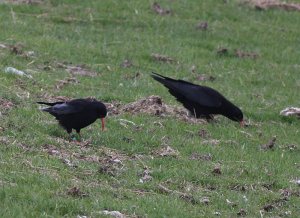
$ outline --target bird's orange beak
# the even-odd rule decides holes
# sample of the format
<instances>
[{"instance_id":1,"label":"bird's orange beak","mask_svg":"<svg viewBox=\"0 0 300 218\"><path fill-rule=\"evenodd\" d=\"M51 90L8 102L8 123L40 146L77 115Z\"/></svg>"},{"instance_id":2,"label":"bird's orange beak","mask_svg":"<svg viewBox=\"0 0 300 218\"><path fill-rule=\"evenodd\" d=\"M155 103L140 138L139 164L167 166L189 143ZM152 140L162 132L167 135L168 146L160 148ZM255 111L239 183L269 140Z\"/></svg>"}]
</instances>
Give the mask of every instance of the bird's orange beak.
<instances>
[{"instance_id":1,"label":"bird's orange beak","mask_svg":"<svg viewBox=\"0 0 300 218\"><path fill-rule=\"evenodd\" d=\"M105 129L105 119L103 118L101 118L102 126L102 131L106 130Z\"/></svg>"},{"instance_id":2,"label":"bird's orange beak","mask_svg":"<svg viewBox=\"0 0 300 218\"><path fill-rule=\"evenodd\" d=\"M245 123L243 119L241 122L240 120L240 127L244 127L245 125Z\"/></svg>"}]
</instances>

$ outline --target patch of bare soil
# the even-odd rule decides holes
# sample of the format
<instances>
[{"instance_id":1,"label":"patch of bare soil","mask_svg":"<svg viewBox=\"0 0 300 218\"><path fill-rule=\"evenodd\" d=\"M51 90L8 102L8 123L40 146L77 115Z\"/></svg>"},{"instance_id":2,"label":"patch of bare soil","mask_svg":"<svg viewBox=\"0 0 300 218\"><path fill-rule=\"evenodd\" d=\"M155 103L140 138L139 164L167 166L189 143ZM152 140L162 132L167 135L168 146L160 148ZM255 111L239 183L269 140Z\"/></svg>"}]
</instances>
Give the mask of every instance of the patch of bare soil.
<instances>
[{"instance_id":1,"label":"patch of bare soil","mask_svg":"<svg viewBox=\"0 0 300 218\"><path fill-rule=\"evenodd\" d=\"M210 134L207 130L203 129L200 129L198 132L198 134L201 138L206 139L210 138L211 135Z\"/></svg>"},{"instance_id":2,"label":"patch of bare soil","mask_svg":"<svg viewBox=\"0 0 300 218\"><path fill-rule=\"evenodd\" d=\"M259 10L278 9L284 10L287 11L300 11L300 3L291 3L283 2L279 0L249 0L245 1L242 2L244 2Z\"/></svg>"},{"instance_id":3,"label":"patch of bare soil","mask_svg":"<svg viewBox=\"0 0 300 218\"><path fill-rule=\"evenodd\" d=\"M55 86L57 90L58 88L58 90L63 88L65 86L69 84L77 84L80 82L74 77L68 77L63 80L58 80L56 85Z\"/></svg>"},{"instance_id":4,"label":"patch of bare soil","mask_svg":"<svg viewBox=\"0 0 300 218\"><path fill-rule=\"evenodd\" d=\"M237 203L232 201L228 199L226 199L226 202L228 206L232 207L236 207L237 205Z\"/></svg>"},{"instance_id":5,"label":"patch of bare soil","mask_svg":"<svg viewBox=\"0 0 300 218\"><path fill-rule=\"evenodd\" d=\"M213 81L217 78L216 77L209 75L204 74L200 74L196 76L196 79L199 81Z\"/></svg>"},{"instance_id":6,"label":"patch of bare soil","mask_svg":"<svg viewBox=\"0 0 300 218\"><path fill-rule=\"evenodd\" d=\"M121 153L116 150L111 149L103 147L102 146L101 154L102 152L102 156L99 159L100 164L99 173L111 175L109 176L117 176L122 173L125 169L125 165L123 162L128 159L129 159L129 157Z\"/></svg>"},{"instance_id":7,"label":"patch of bare soil","mask_svg":"<svg viewBox=\"0 0 300 218\"><path fill-rule=\"evenodd\" d=\"M279 146L281 149L289 151L298 151L299 149L299 145L295 144L285 144L287 145L283 145Z\"/></svg>"},{"instance_id":8,"label":"patch of bare soil","mask_svg":"<svg viewBox=\"0 0 300 218\"><path fill-rule=\"evenodd\" d=\"M141 75L141 73L140 72L137 72L133 73L128 73L124 74L123 78L127 80L133 80L138 79Z\"/></svg>"},{"instance_id":9,"label":"patch of bare soil","mask_svg":"<svg viewBox=\"0 0 300 218\"><path fill-rule=\"evenodd\" d=\"M80 198L84 197L88 197L88 194L83 192L77 187L73 187L68 190L67 191L67 195L69 195L73 197L80 197Z\"/></svg>"},{"instance_id":10,"label":"patch of bare soil","mask_svg":"<svg viewBox=\"0 0 300 218\"><path fill-rule=\"evenodd\" d=\"M202 30L203 31L207 30L208 26L208 22L204 21L202 22L201 22L196 25L196 29Z\"/></svg>"},{"instance_id":11,"label":"patch of bare soil","mask_svg":"<svg viewBox=\"0 0 300 218\"><path fill-rule=\"evenodd\" d=\"M88 147L89 142L83 141L85 142L70 142L63 140L59 139L59 143L64 145L64 147L58 147L51 144L47 144L43 145L43 151L49 154L49 155L58 157L63 163L72 168L76 168L79 161L94 163L98 163L100 165L99 172L105 174L113 176L117 176L125 170L125 165L123 162L129 158L129 157L119 152L119 151L102 146L99 151L98 155L96 154L84 154L92 149ZM73 150L68 149L68 146L80 146L80 152L76 152Z\"/></svg>"},{"instance_id":12,"label":"patch of bare soil","mask_svg":"<svg viewBox=\"0 0 300 218\"><path fill-rule=\"evenodd\" d=\"M254 189L251 185L237 184L232 184L234 185L230 185L229 188L231 190L244 192L250 190L254 190Z\"/></svg>"},{"instance_id":13,"label":"patch of bare soil","mask_svg":"<svg viewBox=\"0 0 300 218\"><path fill-rule=\"evenodd\" d=\"M224 55L228 55L229 53L229 52L228 48L220 47L222 48L220 48L217 50L217 54L221 56Z\"/></svg>"},{"instance_id":14,"label":"patch of bare soil","mask_svg":"<svg viewBox=\"0 0 300 218\"><path fill-rule=\"evenodd\" d=\"M157 116L165 117L172 116L182 120L186 122L193 123L200 123L202 124L207 123L206 121L201 119L197 119L189 115L188 111L184 108L179 108L175 106L171 106L166 104L162 101L161 97L157 96L151 96L138 100L134 102L123 105L122 104L118 102L106 103L107 108L110 115L117 115L127 112L125 113L137 114L144 113Z\"/></svg>"},{"instance_id":15,"label":"patch of bare soil","mask_svg":"<svg viewBox=\"0 0 300 218\"><path fill-rule=\"evenodd\" d=\"M241 58L248 58L255 59L259 57L260 56L259 54L254 52L244 51L237 49L234 51L230 50L229 48L221 47L217 50L217 54L220 56L227 56Z\"/></svg>"},{"instance_id":16,"label":"patch of bare soil","mask_svg":"<svg viewBox=\"0 0 300 218\"><path fill-rule=\"evenodd\" d=\"M283 197L287 198L292 196L299 197L300 197L300 190L295 191L291 189L286 188L288 189L283 189L279 190L282 197Z\"/></svg>"},{"instance_id":17,"label":"patch of bare soil","mask_svg":"<svg viewBox=\"0 0 300 218\"><path fill-rule=\"evenodd\" d=\"M2 113L3 113L3 114L8 112L10 110L15 106L12 102L6 99L0 97L0 117Z\"/></svg>"},{"instance_id":18,"label":"patch of bare soil","mask_svg":"<svg viewBox=\"0 0 300 218\"><path fill-rule=\"evenodd\" d=\"M178 157L179 153L178 151L169 146L165 146L163 147L158 149L152 152L153 155L164 157L170 156L171 157Z\"/></svg>"},{"instance_id":19,"label":"patch of bare soil","mask_svg":"<svg viewBox=\"0 0 300 218\"><path fill-rule=\"evenodd\" d=\"M63 102L71 100L71 98L70 97L62 96L53 96L47 93L45 93L43 94L37 97L39 97L39 98L44 100L48 102L56 102L61 101Z\"/></svg>"},{"instance_id":20,"label":"patch of bare soil","mask_svg":"<svg viewBox=\"0 0 300 218\"><path fill-rule=\"evenodd\" d=\"M196 66L197 65L192 65L190 69L190 71L193 75L195 80L204 81L212 81L216 80L216 77L215 77L211 75L200 73L199 72L199 71Z\"/></svg>"},{"instance_id":21,"label":"patch of bare soil","mask_svg":"<svg viewBox=\"0 0 300 218\"><path fill-rule=\"evenodd\" d=\"M0 144L3 145L7 145L11 144L11 142L10 138L9 138L5 136L0 136Z\"/></svg>"},{"instance_id":22,"label":"patch of bare soil","mask_svg":"<svg viewBox=\"0 0 300 218\"><path fill-rule=\"evenodd\" d=\"M288 199L286 197L282 197L284 198L281 198L274 200L269 203L268 203L262 207L262 210L265 212L271 212L273 209L282 207L283 206L287 203Z\"/></svg>"},{"instance_id":23,"label":"patch of bare soil","mask_svg":"<svg viewBox=\"0 0 300 218\"><path fill-rule=\"evenodd\" d=\"M276 136L273 136L268 143L261 145L261 149L264 150L269 150L274 148L276 139L277 139Z\"/></svg>"},{"instance_id":24,"label":"patch of bare soil","mask_svg":"<svg viewBox=\"0 0 300 218\"><path fill-rule=\"evenodd\" d=\"M12 54L19 55L23 54L24 45L20 43L18 43L14 45L9 45L8 47Z\"/></svg>"},{"instance_id":25,"label":"patch of bare soil","mask_svg":"<svg viewBox=\"0 0 300 218\"><path fill-rule=\"evenodd\" d=\"M133 66L133 64L130 60L126 59L122 62L121 67L125 68L129 68Z\"/></svg>"},{"instance_id":26,"label":"patch of bare soil","mask_svg":"<svg viewBox=\"0 0 300 218\"><path fill-rule=\"evenodd\" d=\"M221 175L222 174L221 170L221 166L220 165L216 165L213 170L213 172L212 170L213 175Z\"/></svg>"},{"instance_id":27,"label":"patch of bare soil","mask_svg":"<svg viewBox=\"0 0 300 218\"><path fill-rule=\"evenodd\" d=\"M1 48L6 49L10 51L12 54L20 56L26 58L34 57L35 56L35 52L33 51L25 51L24 48L25 48L24 44L20 43L12 44L2 44L1 42L0 47Z\"/></svg>"},{"instance_id":28,"label":"patch of bare soil","mask_svg":"<svg viewBox=\"0 0 300 218\"><path fill-rule=\"evenodd\" d=\"M66 149L59 148L54 145L49 144L45 144L44 146L43 144L43 151L52 156L55 156L59 158L63 163L70 167L75 168L77 167L77 164L73 163L74 162L69 159L73 159L71 160L75 159L73 158L75 154L70 151L69 151Z\"/></svg>"},{"instance_id":29,"label":"patch of bare soil","mask_svg":"<svg viewBox=\"0 0 300 218\"><path fill-rule=\"evenodd\" d=\"M116 218L125 218L130 217L132 216L128 216L118 211L114 211L105 210L101 211L98 213L98 214L106 216L108 216Z\"/></svg>"},{"instance_id":30,"label":"patch of bare soil","mask_svg":"<svg viewBox=\"0 0 300 218\"><path fill-rule=\"evenodd\" d=\"M144 183L152 180L154 178L151 176L151 172L148 167L145 167L145 168L141 174L138 175L141 177L139 181L142 183Z\"/></svg>"},{"instance_id":31,"label":"patch of bare soil","mask_svg":"<svg viewBox=\"0 0 300 218\"><path fill-rule=\"evenodd\" d=\"M160 15L166 15L171 14L171 10L162 8L157 2L154 2L152 6L152 10L156 13Z\"/></svg>"},{"instance_id":32,"label":"patch of bare soil","mask_svg":"<svg viewBox=\"0 0 300 218\"><path fill-rule=\"evenodd\" d=\"M238 216L242 216L243 217L247 215L247 213L245 209L241 208L237 214Z\"/></svg>"},{"instance_id":33,"label":"patch of bare soil","mask_svg":"<svg viewBox=\"0 0 300 218\"><path fill-rule=\"evenodd\" d=\"M77 75L84 76L93 77L97 76L97 72L93 71L92 71L89 69L84 65L77 65L75 66L62 63L57 63L57 66L64 69L72 75L74 76Z\"/></svg>"},{"instance_id":34,"label":"patch of bare soil","mask_svg":"<svg viewBox=\"0 0 300 218\"><path fill-rule=\"evenodd\" d=\"M193 195L186 193L175 190L172 190L161 184L159 184L158 187L158 191L161 193L170 195L174 195L187 202L193 204L205 203L205 205L207 201L203 202L205 201L202 202L194 197Z\"/></svg>"},{"instance_id":35,"label":"patch of bare soil","mask_svg":"<svg viewBox=\"0 0 300 218\"><path fill-rule=\"evenodd\" d=\"M212 155L210 153L206 154L200 154L196 152L195 152L191 154L189 158L191 160L197 160L208 161L212 161Z\"/></svg>"},{"instance_id":36,"label":"patch of bare soil","mask_svg":"<svg viewBox=\"0 0 300 218\"><path fill-rule=\"evenodd\" d=\"M202 143L203 144L213 145L212 146L218 145L222 142L221 141L216 139L210 139L208 140L203 140Z\"/></svg>"},{"instance_id":37,"label":"patch of bare soil","mask_svg":"<svg viewBox=\"0 0 300 218\"><path fill-rule=\"evenodd\" d=\"M44 2L43 0L5 0L5 2L15 4L40 4Z\"/></svg>"},{"instance_id":38,"label":"patch of bare soil","mask_svg":"<svg viewBox=\"0 0 300 218\"><path fill-rule=\"evenodd\" d=\"M152 55L151 53L151 58L152 56L153 60L160 62L169 63L176 63L176 61L178 64L178 61L175 60L175 59L165 55L157 54L153 53Z\"/></svg>"},{"instance_id":39,"label":"patch of bare soil","mask_svg":"<svg viewBox=\"0 0 300 218\"><path fill-rule=\"evenodd\" d=\"M239 58L250 58L254 59L259 57L259 55L257 53L253 52L248 52L237 49L235 52L235 56Z\"/></svg>"}]
</instances>

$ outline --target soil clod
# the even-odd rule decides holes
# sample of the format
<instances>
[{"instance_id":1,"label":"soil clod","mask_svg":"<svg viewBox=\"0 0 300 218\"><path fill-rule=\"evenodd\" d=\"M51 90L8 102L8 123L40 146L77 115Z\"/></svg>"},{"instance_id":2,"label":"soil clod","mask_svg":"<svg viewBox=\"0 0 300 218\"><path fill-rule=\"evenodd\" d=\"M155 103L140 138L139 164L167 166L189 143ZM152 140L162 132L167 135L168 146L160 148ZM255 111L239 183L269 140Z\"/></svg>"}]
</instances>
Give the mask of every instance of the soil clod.
<instances>
[{"instance_id":1,"label":"soil clod","mask_svg":"<svg viewBox=\"0 0 300 218\"><path fill-rule=\"evenodd\" d=\"M161 15L167 15L171 13L171 10L162 8L157 2L154 2L152 6L152 10L158 14Z\"/></svg>"},{"instance_id":2,"label":"soil clod","mask_svg":"<svg viewBox=\"0 0 300 218\"><path fill-rule=\"evenodd\" d=\"M88 197L88 194L87 194L83 192L77 187L74 187L70 188L67 192L68 195L75 197Z\"/></svg>"},{"instance_id":3,"label":"soil clod","mask_svg":"<svg viewBox=\"0 0 300 218\"><path fill-rule=\"evenodd\" d=\"M264 150L269 150L274 148L276 139L277 139L275 135L274 138L273 136L271 140L270 138L270 141L266 144L261 145L261 149Z\"/></svg>"},{"instance_id":4,"label":"soil clod","mask_svg":"<svg viewBox=\"0 0 300 218\"><path fill-rule=\"evenodd\" d=\"M153 54L155 53L151 54L151 57L156 61L168 63L173 63L177 62L176 60L168 56L159 54Z\"/></svg>"}]
</instances>

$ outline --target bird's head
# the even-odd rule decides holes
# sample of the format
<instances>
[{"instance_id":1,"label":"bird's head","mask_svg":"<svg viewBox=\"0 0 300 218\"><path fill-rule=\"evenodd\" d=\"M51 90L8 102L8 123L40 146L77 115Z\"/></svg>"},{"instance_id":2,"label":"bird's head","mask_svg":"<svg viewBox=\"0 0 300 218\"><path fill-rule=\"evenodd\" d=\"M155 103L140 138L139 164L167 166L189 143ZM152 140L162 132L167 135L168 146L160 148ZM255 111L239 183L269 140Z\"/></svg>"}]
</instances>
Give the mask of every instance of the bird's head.
<instances>
[{"instance_id":1,"label":"bird's head","mask_svg":"<svg viewBox=\"0 0 300 218\"><path fill-rule=\"evenodd\" d=\"M98 118L100 118L102 123L102 131L105 130L105 122L104 118L106 117L107 113L107 109L105 105L102 102L96 101L95 100L94 105Z\"/></svg>"},{"instance_id":2,"label":"bird's head","mask_svg":"<svg viewBox=\"0 0 300 218\"><path fill-rule=\"evenodd\" d=\"M229 109L231 110L228 110L228 114L224 115L227 117L232 120L240 123L241 127L245 126L244 125L243 113L242 112L238 107L234 106Z\"/></svg>"}]
</instances>

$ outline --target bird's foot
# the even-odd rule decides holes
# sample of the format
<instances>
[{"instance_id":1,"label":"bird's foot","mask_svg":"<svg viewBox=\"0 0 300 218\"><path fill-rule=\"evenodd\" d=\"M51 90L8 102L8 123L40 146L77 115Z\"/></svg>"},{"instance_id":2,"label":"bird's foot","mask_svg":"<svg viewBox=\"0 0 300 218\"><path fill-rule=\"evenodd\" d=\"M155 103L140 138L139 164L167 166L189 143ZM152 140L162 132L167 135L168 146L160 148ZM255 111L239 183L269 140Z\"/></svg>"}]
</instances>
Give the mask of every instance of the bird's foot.
<instances>
[{"instance_id":1,"label":"bird's foot","mask_svg":"<svg viewBox=\"0 0 300 218\"><path fill-rule=\"evenodd\" d=\"M71 135L70 133L69 138L70 142L74 142L78 141L78 138L77 140L76 135Z\"/></svg>"}]
</instances>

